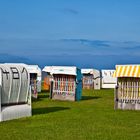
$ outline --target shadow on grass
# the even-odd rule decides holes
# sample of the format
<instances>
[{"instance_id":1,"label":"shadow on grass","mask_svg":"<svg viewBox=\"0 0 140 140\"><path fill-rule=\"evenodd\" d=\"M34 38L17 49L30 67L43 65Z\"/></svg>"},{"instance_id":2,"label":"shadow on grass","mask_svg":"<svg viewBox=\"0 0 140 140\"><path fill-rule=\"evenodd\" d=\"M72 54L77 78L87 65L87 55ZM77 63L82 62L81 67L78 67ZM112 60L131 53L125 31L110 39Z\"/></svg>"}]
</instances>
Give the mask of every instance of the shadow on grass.
<instances>
[{"instance_id":1,"label":"shadow on grass","mask_svg":"<svg viewBox=\"0 0 140 140\"><path fill-rule=\"evenodd\" d=\"M82 100L89 100L102 98L99 96L82 96Z\"/></svg>"},{"instance_id":2,"label":"shadow on grass","mask_svg":"<svg viewBox=\"0 0 140 140\"><path fill-rule=\"evenodd\" d=\"M43 100L41 98L37 98L36 100L36 98L32 98L32 102L36 102L41 101Z\"/></svg>"},{"instance_id":3,"label":"shadow on grass","mask_svg":"<svg viewBox=\"0 0 140 140\"><path fill-rule=\"evenodd\" d=\"M68 107L44 107L42 108L34 108L32 111L33 115L45 114L59 111L71 109Z\"/></svg>"},{"instance_id":4,"label":"shadow on grass","mask_svg":"<svg viewBox=\"0 0 140 140\"><path fill-rule=\"evenodd\" d=\"M48 90L42 90L41 93L46 94L46 93L50 93L50 91Z\"/></svg>"},{"instance_id":5,"label":"shadow on grass","mask_svg":"<svg viewBox=\"0 0 140 140\"><path fill-rule=\"evenodd\" d=\"M43 98L49 98L49 94L38 94L38 99Z\"/></svg>"},{"instance_id":6,"label":"shadow on grass","mask_svg":"<svg viewBox=\"0 0 140 140\"><path fill-rule=\"evenodd\" d=\"M32 96L32 101L35 102L41 101L45 98L49 98L50 97L49 94L38 94L38 97L37 98L33 98Z\"/></svg>"}]
</instances>

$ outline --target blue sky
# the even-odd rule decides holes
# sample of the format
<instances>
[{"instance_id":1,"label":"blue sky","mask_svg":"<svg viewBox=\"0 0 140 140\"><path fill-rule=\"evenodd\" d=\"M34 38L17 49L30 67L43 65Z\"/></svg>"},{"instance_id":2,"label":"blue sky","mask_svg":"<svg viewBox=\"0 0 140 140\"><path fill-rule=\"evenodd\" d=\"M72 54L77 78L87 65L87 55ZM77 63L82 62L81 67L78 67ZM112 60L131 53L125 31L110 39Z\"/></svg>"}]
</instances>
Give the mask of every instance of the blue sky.
<instances>
[{"instance_id":1,"label":"blue sky","mask_svg":"<svg viewBox=\"0 0 140 140\"><path fill-rule=\"evenodd\" d=\"M76 65L79 67L93 67L101 69L102 68L114 68L115 64L139 63L140 57L140 0L11 0L1 0L0 5L0 62L25 62L30 64L37 63L42 67L45 65Z\"/></svg>"}]
</instances>

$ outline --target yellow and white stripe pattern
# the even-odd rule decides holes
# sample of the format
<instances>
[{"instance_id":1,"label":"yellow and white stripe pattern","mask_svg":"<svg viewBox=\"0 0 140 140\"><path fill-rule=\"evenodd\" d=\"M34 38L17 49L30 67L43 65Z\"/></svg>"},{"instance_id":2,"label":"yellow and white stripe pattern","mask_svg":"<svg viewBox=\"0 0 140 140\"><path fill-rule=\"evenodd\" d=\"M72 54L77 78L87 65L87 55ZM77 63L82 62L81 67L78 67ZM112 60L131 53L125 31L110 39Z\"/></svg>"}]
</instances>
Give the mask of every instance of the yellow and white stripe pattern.
<instances>
[{"instance_id":1,"label":"yellow and white stripe pattern","mask_svg":"<svg viewBox=\"0 0 140 140\"><path fill-rule=\"evenodd\" d=\"M116 71L114 72L113 77L140 77L140 65L116 65Z\"/></svg>"}]
</instances>

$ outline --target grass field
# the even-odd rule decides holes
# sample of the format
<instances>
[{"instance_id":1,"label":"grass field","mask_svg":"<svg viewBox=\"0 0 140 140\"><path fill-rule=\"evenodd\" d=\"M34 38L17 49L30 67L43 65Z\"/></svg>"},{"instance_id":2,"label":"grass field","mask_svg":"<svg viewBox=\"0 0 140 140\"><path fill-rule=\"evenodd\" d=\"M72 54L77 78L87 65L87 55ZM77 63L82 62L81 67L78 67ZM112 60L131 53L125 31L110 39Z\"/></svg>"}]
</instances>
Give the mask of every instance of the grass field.
<instances>
[{"instance_id":1,"label":"grass field","mask_svg":"<svg viewBox=\"0 0 140 140\"><path fill-rule=\"evenodd\" d=\"M40 94L38 100L33 102L32 107L33 105L33 116L28 118L23 118L18 120L14 120L0 123L0 140L26 140L30 139L30 140L34 139L38 140L42 139L43 140L85 140L140 140L140 111L122 111L120 110L114 111L114 99L113 90L102 90L98 91L88 90L84 90L82 100L78 102L53 101L49 99L48 94Z\"/></svg>"}]
</instances>

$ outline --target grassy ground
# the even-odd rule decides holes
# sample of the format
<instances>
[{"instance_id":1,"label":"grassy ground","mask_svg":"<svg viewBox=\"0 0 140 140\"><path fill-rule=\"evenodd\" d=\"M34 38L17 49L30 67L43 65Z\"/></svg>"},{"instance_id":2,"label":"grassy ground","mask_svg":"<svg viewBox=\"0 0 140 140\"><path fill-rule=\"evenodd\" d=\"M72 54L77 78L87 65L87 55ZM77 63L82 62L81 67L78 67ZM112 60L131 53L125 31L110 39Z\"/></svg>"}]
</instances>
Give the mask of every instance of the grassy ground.
<instances>
[{"instance_id":1,"label":"grassy ground","mask_svg":"<svg viewBox=\"0 0 140 140\"><path fill-rule=\"evenodd\" d=\"M49 99L47 94L40 94L38 101L34 101L32 105L33 107L33 116L28 118L24 118L17 120L9 121L0 123L0 139L3 140L26 140L30 139L30 140L34 139L38 140L42 139L43 140L72 140L93 140L91 139L98 140L140 140L140 111L122 111L120 110L114 111L113 90L102 90L98 91L88 90L83 90L83 100L78 102L73 102L53 101Z\"/></svg>"}]
</instances>

